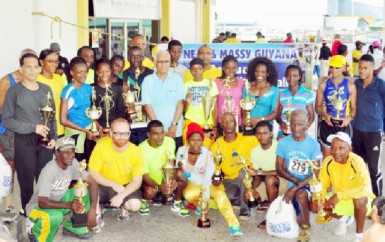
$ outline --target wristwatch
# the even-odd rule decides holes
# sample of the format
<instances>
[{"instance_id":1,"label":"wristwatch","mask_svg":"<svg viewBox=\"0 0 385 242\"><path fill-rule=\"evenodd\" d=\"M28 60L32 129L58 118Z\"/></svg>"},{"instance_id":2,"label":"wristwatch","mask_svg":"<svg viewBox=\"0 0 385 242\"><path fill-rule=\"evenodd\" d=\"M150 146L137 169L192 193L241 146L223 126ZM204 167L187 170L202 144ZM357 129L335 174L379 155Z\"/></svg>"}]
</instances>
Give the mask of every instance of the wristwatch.
<instances>
[{"instance_id":1,"label":"wristwatch","mask_svg":"<svg viewBox=\"0 0 385 242\"><path fill-rule=\"evenodd\" d=\"M178 122L172 122L172 126L173 125L177 126L178 124Z\"/></svg>"},{"instance_id":2,"label":"wristwatch","mask_svg":"<svg viewBox=\"0 0 385 242\"><path fill-rule=\"evenodd\" d=\"M263 171L260 169L259 168L257 173L260 177L262 175Z\"/></svg>"},{"instance_id":3,"label":"wristwatch","mask_svg":"<svg viewBox=\"0 0 385 242\"><path fill-rule=\"evenodd\" d=\"M263 121L266 119L263 117L260 119Z\"/></svg>"}]
</instances>

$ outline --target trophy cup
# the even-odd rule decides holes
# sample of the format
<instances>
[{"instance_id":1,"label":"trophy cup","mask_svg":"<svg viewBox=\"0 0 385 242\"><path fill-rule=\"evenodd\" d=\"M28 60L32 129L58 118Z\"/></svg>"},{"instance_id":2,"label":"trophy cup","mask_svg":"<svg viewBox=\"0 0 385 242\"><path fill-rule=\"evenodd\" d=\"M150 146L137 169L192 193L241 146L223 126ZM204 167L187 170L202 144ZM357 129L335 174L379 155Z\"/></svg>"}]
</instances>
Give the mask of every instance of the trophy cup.
<instances>
[{"instance_id":1,"label":"trophy cup","mask_svg":"<svg viewBox=\"0 0 385 242\"><path fill-rule=\"evenodd\" d=\"M257 103L257 99L255 98L249 98L248 94L249 92L249 83L247 80L245 83L246 97L240 101L240 105L243 110L245 110L246 114L246 118L245 123L246 123L243 129L243 135L247 136L251 136L254 135L253 132L253 127L251 126L250 115L250 111L254 108Z\"/></svg>"},{"instance_id":2,"label":"trophy cup","mask_svg":"<svg viewBox=\"0 0 385 242\"><path fill-rule=\"evenodd\" d=\"M286 119L287 119L286 124L286 128L287 128L286 130L282 130L282 132L286 135L292 134L291 133L291 126L290 128L291 115L293 111L291 103L291 100L288 100L288 102L289 108L285 111Z\"/></svg>"},{"instance_id":3,"label":"trophy cup","mask_svg":"<svg viewBox=\"0 0 385 242\"><path fill-rule=\"evenodd\" d=\"M309 160L307 162L307 166L311 168L312 173L313 177L312 178L309 182L310 190L312 194L312 201L317 201L318 204L321 205L323 204L324 200L321 193L322 191L322 184L317 178L315 172L315 170L319 170L321 168L314 165L315 161ZM327 213L321 208L317 213L316 218L316 223L323 224L327 224L330 219L331 219L331 215Z\"/></svg>"},{"instance_id":4,"label":"trophy cup","mask_svg":"<svg viewBox=\"0 0 385 242\"><path fill-rule=\"evenodd\" d=\"M223 156L220 152L220 142L221 141L217 140L218 145L217 150L214 156L214 173L212 178L213 182L222 182L223 178L222 171L220 165L222 161L223 157Z\"/></svg>"},{"instance_id":5,"label":"trophy cup","mask_svg":"<svg viewBox=\"0 0 385 242\"><path fill-rule=\"evenodd\" d=\"M172 160L170 153L166 150L165 152L167 156L167 161L163 167L162 168L163 172L164 184L168 186L170 186L172 181L175 169L173 165L170 164L170 160ZM162 201L163 204L168 205L172 205L174 201L174 197L172 192L168 193L170 194L163 194Z\"/></svg>"},{"instance_id":6,"label":"trophy cup","mask_svg":"<svg viewBox=\"0 0 385 242\"><path fill-rule=\"evenodd\" d=\"M233 98L229 92L230 91L227 91L224 102L224 104L222 107L222 113L230 112L231 113L234 115L236 124L236 131L238 134L239 130L238 116L239 114L238 107L235 107L235 103L233 99Z\"/></svg>"},{"instance_id":7,"label":"trophy cup","mask_svg":"<svg viewBox=\"0 0 385 242\"><path fill-rule=\"evenodd\" d=\"M210 95L212 88L212 80L209 80L209 84L208 93L202 96L202 102L204 115L205 123L203 130L205 134L206 137L208 133L212 131L213 127L212 127L208 124L209 120L210 117L215 107L216 101L216 97Z\"/></svg>"},{"instance_id":8,"label":"trophy cup","mask_svg":"<svg viewBox=\"0 0 385 242\"><path fill-rule=\"evenodd\" d=\"M135 107L135 93L131 91L131 85L128 83L129 86L127 92L125 93L123 93L123 97L127 106L128 106L128 115L127 119L130 119L131 117L131 115L135 114L135 108L131 108L134 107Z\"/></svg>"},{"instance_id":9,"label":"trophy cup","mask_svg":"<svg viewBox=\"0 0 385 242\"><path fill-rule=\"evenodd\" d=\"M204 195L206 191L207 190L202 188L201 190L200 197L198 202L198 206L200 209L200 217L198 220L197 227L202 228L209 228L210 226L210 221L208 217L208 213L209 207L208 200Z\"/></svg>"},{"instance_id":10,"label":"trophy cup","mask_svg":"<svg viewBox=\"0 0 385 242\"><path fill-rule=\"evenodd\" d=\"M94 89L94 87L92 87L92 108L88 107L85 112L87 117L91 119L91 130L94 136L100 136L100 134L97 128L96 121L98 120L102 113L102 109L100 107L96 107L95 103L96 99L96 92Z\"/></svg>"},{"instance_id":11,"label":"trophy cup","mask_svg":"<svg viewBox=\"0 0 385 242\"><path fill-rule=\"evenodd\" d=\"M52 93L48 92L46 98L47 98L47 102L45 106L39 109L43 122L47 128L54 114L54 110L51 104L52 98L51 94ZM47 135L40 138L39 140L39 144L43 146L47 146L48 144L51 140L52 139L48 138L49 134L49 131Z\"/></svg>"},{"instance_id":12,"label":"trophy cup","mask_svg":"<svg viewBox=\"0 0 385 242\"><path fill-rule=\"evenodd\" d=\"M344 92L343 88L339 88L334 97L332 100L332 105L336 112L336 119L332 118L331 121L333 124L333 126L337 126L340 127L342 123L342 120L340 120L340 115L341 111L343 111L346 105L347 100L343 98L341 98L341 96Z\"/></svg>"},{"instance_id":13,"label":"trophy cup","mask_svg":"<svg viewBox=\"0 0 385 242\"><path fill-rule=\"evenodd\" d=\"M113 94L111 97L109 94L109 92L113 92L110 90L110 86L107 82L106 85L106 89L105 94L102 98L100 102L100 107L103 104L104 109L106 118L106 126L104 130L104 132L108 133L110 130L109 118L109 114L110 110L114 107L115 104L112 98Z\"/></svg>"},{"instance_id":14,"label":"trophy cup","mask_svg":"<svg viewBox=\"0 0 385 242\"><path fill-rule=\"evenodd\" d=\"M88 184L83 182L82 177L82 171L86 169L87 165L84 159L83 161L79 162L79 169L78 167L79 174L79 178L77 182L74 186L74 195L78 200L84 204L82 200L82 198L86 196L88 192L87 188ZM80 227L87 226L87 215L85 211L81 212L83 213L74 213L72 218L71 218L73 226L74 227Z\"/></svg>"}]
</instances>

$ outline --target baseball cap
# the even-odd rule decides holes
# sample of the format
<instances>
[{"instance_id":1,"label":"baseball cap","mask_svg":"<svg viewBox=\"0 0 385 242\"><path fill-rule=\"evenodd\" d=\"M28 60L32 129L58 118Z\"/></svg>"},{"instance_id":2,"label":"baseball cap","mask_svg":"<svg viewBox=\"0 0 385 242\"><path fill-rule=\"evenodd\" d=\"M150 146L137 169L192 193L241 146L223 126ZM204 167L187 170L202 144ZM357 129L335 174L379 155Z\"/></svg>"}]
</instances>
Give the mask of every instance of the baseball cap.
<instances>
[{"instance_id":1,"label":"baseball cap","mask_svg":"<svg viewBox=\"0 0 385 242\"><path fill-rule=\"evenodd\" d=\"M361 42L363 41L357 40L355 43L356 46L361 45L359 44L365 45L365 43Z\"/></svg>"},{"instance_id":2,"label":"baseball cap","mask_svg":"<svg viewBox=\"0 0 385 242\"><path fill-rule=\"evenodd\" d=\"M377 47L381 46L381 42L380 42L376 40L374 41L373 41L372 45L373 47Z\"/></svg>"},{"instance_id":3,"label":"baseball cap","mask_svg":"<svg viewBox=\"0 0 385 242\"><path fill-rule=\"evenodd\" d=\"M346 60L344 56L340 55L335 55L330 58L329 66L339 68L346 64Z\"/></svg>"},{"instance_id":4,"label":"baseball cap","mask_svg":"<svg viewBox=\"0 0 385 242\"><path fill-rule=\"evenodd\" d=\"M61 51L60 45L59 44L54 42L55 43L51 43L50 46L50 50L52 51L56 51L54 52L58 51Z\"/></svg>"},{"instance_id":5,"label":"baseball cap","mask_svg":"<svg viewBox=\"0 0 385 242\"><path fill-rule=\"evenodd\" d=\"M340 131L335 134L332 134L327 137L327 141L331 143L335 137L336 138L337 138L349 144L350 145L352 144L351 139L347 133Z\"/></svg>"},{"instance_id":6,"label":"baseball cap","mask_svg":"<svg viewBox=\"0 0 385 242\"><path fill-rule=\"evenodd\" d=\"M75 140L73 138L67 137L60 137L56 142L55 149L61 151L65 151L70 149L74 149L76 146Z\"/></svg>"}]
</instances>

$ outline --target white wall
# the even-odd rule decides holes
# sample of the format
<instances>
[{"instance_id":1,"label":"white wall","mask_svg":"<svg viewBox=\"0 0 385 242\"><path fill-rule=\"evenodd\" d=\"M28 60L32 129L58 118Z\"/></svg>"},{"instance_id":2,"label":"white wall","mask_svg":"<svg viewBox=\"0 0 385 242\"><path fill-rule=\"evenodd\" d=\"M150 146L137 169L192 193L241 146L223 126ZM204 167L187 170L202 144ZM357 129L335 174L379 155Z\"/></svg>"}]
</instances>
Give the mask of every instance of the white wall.
<instances>
[{"instance_id":1,"label":"white wall","mask_svg":"<svg viewBox=\"0 0 385 242\"><path fill-rule=\"evenodd\" d=\"M39 54L42 49L49 48L50 42L58 42L62 50L62 55L70 59L76 55L77 47L77 28L66 24L62 24L62 38L59 37L59 27L58 23L54 23L53 32L53 39L51 39L50 28L52 20L46 17L32 15L33 11L41 12L42 11L51 16L57 16L68 22L77 24L77 5L76 0L27 0L11 0L13 1L0 0L1 7L0 10L0 29L1 33L0 44L0 76L4 76L8 73L13 71L18 68L18 59L22 50L26 48L30 48L35 50Z\"/></svg>"},{"instance_id":2,"label":"white wall","mask_svg":"<svg viewBox=\"0 0 385 242\"><path fill-rule=\"evenodd\" d=\"M195 0L172 0L171 3L171 33L174 39L180 40L183 44L192 43L198 43L200 38L199 33L200 29L199 28L199 18L198 5Z\"/></svg>"}]
</instances>

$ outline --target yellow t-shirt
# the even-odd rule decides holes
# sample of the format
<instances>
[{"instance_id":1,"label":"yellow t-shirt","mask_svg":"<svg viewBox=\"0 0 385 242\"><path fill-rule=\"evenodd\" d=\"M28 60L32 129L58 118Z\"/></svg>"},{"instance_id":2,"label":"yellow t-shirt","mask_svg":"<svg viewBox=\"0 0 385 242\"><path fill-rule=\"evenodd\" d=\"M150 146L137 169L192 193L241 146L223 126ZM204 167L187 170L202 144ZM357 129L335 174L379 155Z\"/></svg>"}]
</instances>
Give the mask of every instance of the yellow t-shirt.
<instances>
[{"instance_id":1,"label":"yellow t-shirt","mask_svg":"<svg viewBox=\"0 0 385 242\"><path fill-rule=\"evenodd\" d=\"M168 158L165 151L169 151L171 158L175 160L175 148L176 150L175 142L172 138L165 136L162 146L155 148L149 145L148 139L144 141L139 145L139 149L140 149L143 155L144 161L144 172L149 175L151 179L153 179L159 186L162 182L163 178L163 172L162 167L168 162Z\"/></svg>"},{"instance_id":2,"label":"yellow t-shirt","mask_svg":"<svg viewBox=\"0 0 385 242\"><path fill-rule=\"evenodd\" d=\"M232 44L237 43L241 43L241 41L235 38L230 38L226 39L223 43L230 43Z\"/></svg>"},{"instance_id":3,"label":"yellow t-shirt","mask_svg":"<svg viewBox=\"0 0 385 242\"><path fill-rule=\"evenodd\" d=\"M154 69L154 62L150 59L146 57L144 57L142 64L143 66L148 68L152 70ZM125 60L124 70L127 70L130 66L130 64L128 60Z\"/></svg>"},{"instance_id":4,"label":"yellow t-shirt","mask_svg":"<svg viewBox=\"0 0 385 242\"><path fill-rule=\"evenodd\" d=\"M252 166L250 159L250 150L259 144L258 139L254 136L244 136L240 133L238 133L237 138L233 142L229 143L226 142L223 137L218 138L217 142L216 142L211 146L210 150L215 154L218 148L218 142L220 143L219 148L220 153L222 153L223 157L221 165L221 168L224 174L224 179L236 179L239 174L239 170L244 167L241 165L233 165L240 161L234 160L232 156L233 152L237 152L241 156L247 159L248 166Z\"/></svg>"},{"instance_id":5,"label":"yellow t-shirt","mask_svg":"<svg viewBox=\"0 0 385 242\"><path fill-rule=\"evenodd\" d=\"M85 83L90 84L90 85L94 83L95 75L95 71L93 69L89 69L87 73L87 75ZM62 75L63 80L66 86L69 83L65 74L64 72Z\"/></svg>"},{"instance_id":6,"label":"yellow t-shirt","mask_svg":"<svg viewBox=\"0 0 385 242\"><path fill-rule=\"evenodd\" d=\"M214 81L215 80L219 77L222 76L222 71L218 68L214 66L212 66L209 70L205 70L203 73L203 79L210 79ZM183 78L184 82L186 83L186 82L191 80L195 78L193 76L190 71L189 69L185 74Z\"/></svg>"},{"instance_id":7,"label":"yellow t-shirt","mask_svg":"<svg viewBox=\"0 0 385 242\"><path fill-rule=\"evenodd\" d=\"M185 83L186 93L190 93L193 95L192 102L188 106L185 114L185 118L197 123L203 127L205 124L206 120L205 120L203 104L202 97L209 92L209 79L204 79L200 82L195 82L193 79ZM217 96L219 93L216 83L212 80L212 88L210 91L210 96ZM208 122L209 126L213 127L214 121L212 113L211 112Z\"/></svg>"},{"instance_id":8,"label":"yellow t-shirt","mask_svg":"<svg viewBox=\"0 0 385 242\"><path fill-rule=\"evenodd\" d=\"M64 126L60 124L60 105L61 101L60 97L62 90L66 85L63 80L61 76L57 74L53 74L53 78L52 79L48 79L43 76L43 75L39 74L36 80L42 83L47 85L51 88L55 105L55 115L57 126L57 135L61 135L64 134Z\"/></svg>"},{"instance_id":9,"label":"yellow t-shirt","mask_svg":"<svg viewBox=\"0 0 385 242\"><path fill-rule=\"evenodd\" d=\"M142 153L136 145L129 143L128 147L125 151L121 152L116 151L113 147L112 142L112 138L108 136L99 141L96 145L91 155L89 163L89 169L99 173L107 179L115 182L122 185L125 185L130 183L134 177L142 176L144 173L144 165Z\"/></svg>"},{"instance_id":10,"label":"yellow t-shirt","mask_svg":"<svg viewBox=\"0 0 385 242\"><path fill-rule=\"evenodd\" d=\"M358 60L360 59L362 55L362 51L355 49L352 54L352 58L356 58ZM358 76L358 62L353 62L353 61L352 59L353 74L354 76Z\"/></svg>"}]
</instances>

